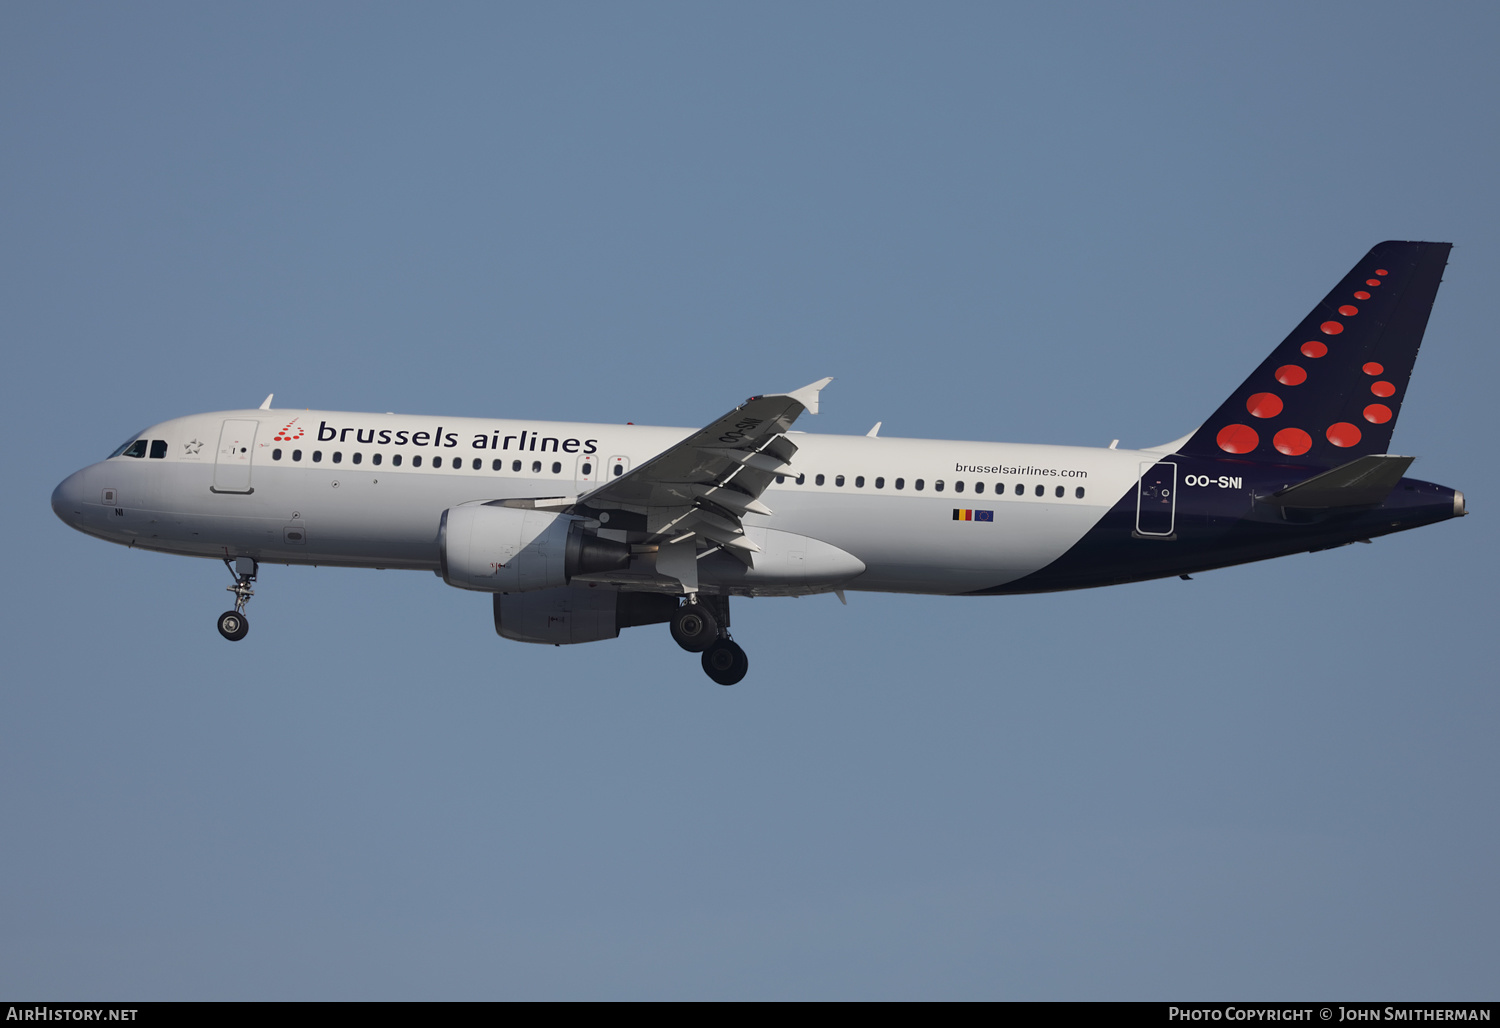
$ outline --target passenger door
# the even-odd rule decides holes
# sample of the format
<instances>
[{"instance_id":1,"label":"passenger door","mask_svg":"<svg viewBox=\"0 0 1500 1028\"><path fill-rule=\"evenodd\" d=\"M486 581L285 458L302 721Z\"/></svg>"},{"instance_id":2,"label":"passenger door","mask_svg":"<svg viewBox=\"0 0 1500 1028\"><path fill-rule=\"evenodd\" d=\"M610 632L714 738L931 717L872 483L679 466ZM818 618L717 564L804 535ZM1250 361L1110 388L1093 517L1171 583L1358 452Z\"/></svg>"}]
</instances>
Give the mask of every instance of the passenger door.
<instances>
[{"instance_id":1,"label":"passenger door","mask_svg":"<svg viewBox=\"0 0 1500 1028\"><path fill-rule=\"evenodd\" d=\"M223 422L216 458L212 491L219 493L251 493L251 466L258 421L231 419Z\"/></svg>"},{"instance_id":2,"label":"passenger door","mask_svg":"<svg viewBox=\"0 0 1500 1028\"><path fill-rule=\"evenodd\" d=\"M1168 538L1173 536L1175 523L1176 479L1177 465L1171 462L1141 463L1141 475L1138 485L1138 504L1136 526L1137 534L1144 537Z\"/></svg>"}]
</instances>

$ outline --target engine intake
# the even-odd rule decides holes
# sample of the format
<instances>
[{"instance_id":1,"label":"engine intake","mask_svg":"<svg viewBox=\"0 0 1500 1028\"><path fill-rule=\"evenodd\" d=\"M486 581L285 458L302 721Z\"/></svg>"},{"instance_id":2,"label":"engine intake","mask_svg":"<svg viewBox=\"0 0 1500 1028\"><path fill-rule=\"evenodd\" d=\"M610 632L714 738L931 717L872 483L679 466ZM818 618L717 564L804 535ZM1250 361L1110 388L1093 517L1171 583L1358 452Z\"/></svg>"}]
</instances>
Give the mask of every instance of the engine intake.
<instances>
[{"instance_id":1,"label":"engine intake","mask_svg":"<svg viewBox=\"0 0 1500 1028\"><path fill-rule=\"evenodd\" d=\"M479 501L444 510L439 529L440 568L443 579L454 587L487 592L527 592L565 586L575 575L616 570L629 565L630 553L627 544L603 539L585 528L585 519L557 513L508 507Z\"/></svg>"}]
</instances>

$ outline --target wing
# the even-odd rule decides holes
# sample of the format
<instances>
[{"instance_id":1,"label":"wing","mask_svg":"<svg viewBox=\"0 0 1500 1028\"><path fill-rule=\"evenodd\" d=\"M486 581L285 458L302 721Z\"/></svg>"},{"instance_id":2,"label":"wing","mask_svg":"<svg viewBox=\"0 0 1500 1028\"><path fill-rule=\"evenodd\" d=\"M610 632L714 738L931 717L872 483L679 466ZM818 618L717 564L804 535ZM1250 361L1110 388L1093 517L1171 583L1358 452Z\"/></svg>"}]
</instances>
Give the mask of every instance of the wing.
<instances>
[{"instance_id":1,"label":"wing","mask_svg":"<svg viewBox=\"0 0 1500 1028\"><path fill-rule=\"evenodd\" d=\"M753 397L693 435L623 475L580 497L573 511L589 516L610 515L610 528L623 523L646 534L645 541L676 550L694 562L699 541L721 546L748 563L757 546L745 536L741 520L745 513L772 514L759 498L778 473L782 473L798 448L785 433L804 410L817 414L819 391L833 379L826 378L790 393ZM628 516L621 521L613 520L618 512Z\"/></svg>"}]
</instances>

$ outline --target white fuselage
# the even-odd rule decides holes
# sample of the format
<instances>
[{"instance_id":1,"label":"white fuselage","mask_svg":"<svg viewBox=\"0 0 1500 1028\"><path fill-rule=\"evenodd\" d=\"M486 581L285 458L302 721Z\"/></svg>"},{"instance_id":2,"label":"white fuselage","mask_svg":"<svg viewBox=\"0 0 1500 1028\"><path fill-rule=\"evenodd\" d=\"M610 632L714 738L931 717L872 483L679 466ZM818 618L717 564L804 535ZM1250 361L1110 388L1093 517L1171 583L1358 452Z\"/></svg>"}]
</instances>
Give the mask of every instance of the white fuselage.
<instances>
[{"instance_id":1,"label":"white fuselage","mask_svg":"<svg viewBox=\"0 0 1500 1028\"><path fill-rule=\"evenodd\" d=\"M210 413L166 421L140 433L142 456L120 455L82 469L59 486L53 504L65 521L100 538L152 550L205 557L250 557L259 562L437 570L439 521L444 510L469 501L580 496L692 435L693 429L660 427L261 409ZM792 433L798 448L788 473L761 497L773 514L746 514L745 532L767 529L828 544L858 559L865 569L848 581L732 591L816 591L821 588L944 594L963 593L1011 582L1045 567L1079 541L1138 482L1142 465L1161 459L1157 452L1072 447ZM705 562L707 588L714 588L712 564Z\"/></svg>"}]
</instances>

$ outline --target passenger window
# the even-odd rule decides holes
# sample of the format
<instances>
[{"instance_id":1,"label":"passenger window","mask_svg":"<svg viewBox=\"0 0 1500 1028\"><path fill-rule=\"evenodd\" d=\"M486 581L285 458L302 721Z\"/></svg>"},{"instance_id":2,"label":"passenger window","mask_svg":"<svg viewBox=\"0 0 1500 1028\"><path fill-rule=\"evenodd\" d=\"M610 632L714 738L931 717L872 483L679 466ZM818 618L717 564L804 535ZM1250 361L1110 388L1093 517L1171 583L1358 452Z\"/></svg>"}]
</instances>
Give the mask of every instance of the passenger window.
<instances>
[{"instance_id":1,"label":"passenger window","mask_svg":"<svg viewBox=\"0 0 1500 1028\"><path fill-rule=\"evenodd\" d=\"M895 479L894 486L896 490L903 490L905 486L905 480L899 477Z\"/></svg>"},{"instance_id":2,"label":"passenger window","mask_svg":"<svg viewBox=\"0 0 1500 1028\"><path fill-rule=\"evenodd\" d=\"M151 442L150 455L151 459L162 459L166 457L168 445L166 441L162 440L154 440Z\"/></svg>"},{"instance_id":3,"label":"passenger window","mask_svg":"<svg viewBox=\"0 0 1500 1028\"><path fill-rule=\"evenodd\" d=\"M356 452L352 454L352 463L356 465L360 464L362 461L362 452Z\"/></svg>"},{"instance_id":4,"label":"passenger window","mask_svg":"<svg viewBox=\"0 0 1500 1028\"><path fill-rule=\"evenodd\" d=\"M936 480L934 484L934 489L938 492L942 492L944 488L944 484L943 480Z\"/></svg>"},{"instance_id":5,"label":"passenger window","mask_svg":"<svg viewBox=\"0 0 1500 1028\"><path fill-rule=\"evenodd\" d=\"M615 477L620 477L623 473L623 465L617 462L614 466L612 474Z\"/></svg>"},{"instance_id":6,"label":"passenger window","mask_svg":"<svg viewBox=\"0 0 1500 1028\"><path fill-rule=\"evenodd\" d=\"M962 493L964 490L964 481L956 481L954 484L954 489L956 493Z\"/></svg>"},{"instance_id":7,"label":"passenger window","mask_svg":"<svg viewBox=\"0 0 1500 1028\"><path fill-rule=\"evenodd\" d=\"M392 462L393 466L400 467L403 461L403 457L400 453L393 455Z\"/></svg>"},{"instance_id":8,"label":"passenger window","mask_svg":"<svg viewBox=\"0 0 1500 1028\"><path fill-rule=\"evenodd\" d=\"M124 450L123 456L135 458L143 458L146 456L148 441L143 438L134 442Z\"/></svg>"},{"instance_id":9,"label":"passenger window","mask_svg":"<svg viewBox=\"0 0 1500 1028\"><path fill-rule=\"evenodd\" d=\"M295 462L301 462L303 458L302 450L298 449L292 452L292 460Z\"/></svg>"},{"instance_id":10,"label":"passenger window","mask_svg":"<svg viewBox=\"0 0 1500 1028\"><path fill-rule=\"evenodd\" d=\"M1018 496L1024 495L1025 491L1024 483L1016 483L1014 487L1014 493Z\"/></svg>"},{"instance_id":11,"label":"passenger window","mask_svg":"<svg viewBox=\"0 0 1500 1028\"><path fill-rule=\"evenodd\" d=\"M413 456L412 465L415 468L420 468L423 463L423 456L419 454Z\"/></svg>"},{"instance_id":12,"label":"passenger window","mask_svg":"<svg viewBox=\"0 0 1500 1028\"><path fill-rule=\"evenodd\" d=\"M1035 496L1041 497L1045 495L1045 486L1039 483L1035 488Z\"/></svg>"},{"instance_id":13,"label":"passenger window","mask_svg":"<svg viewBox=\"0 0 1500 1028\"><path fill-rule=\"evenodd\" d=\"M494 459L492 462L492 470L498 472L502 470L503 462L499 459Z\"/></svg>"},{"instance_id":14,"label":"passenger window","mask_svg":"<svg viewBox=\"0 0 1500 1028\"><path fill-rule=\"evenodd\" d=\"M997 496L1003 496L1005 493L1005 486L1003 482L1001 483L996 483L994 489Z\"/></svg>"},{"instance_id":15,"label":"passenger window","mask_svg":"<svg viewBox=\"0 0 1500 1028\"><path fill-rule=\"evenodd\" d=\"M821 473L815 476L815 485L820 486L824 485L825 481L825 476Z\"/></svg>"},{"instance_id":16,"label":"passenger window","mask_svg":"<svg viewBox=\"0 0 1500 1028\"><path fill-rule=\"evenodd\" d=\"M335 451L332 455L332 462L336 464L341 463L342 459L342 453L339 451Z\"/></svg>"},{"instance_id":17,"label":"passenger window","mask_svg":"<svg viewBox=\"0 0 1500 1028\"><path fill-rule=\"evenodd\" d=\"M925 483L923 479L917 479L914 483L914 487L916 491L923 491Z\"/></svg>"},{"instance_id":18,"label":"passenger window","mask_svg":"<svg viewBox=\"0 0 1500 1028\"><path fill-rule=\"evenodd\" d=\"M280 461L282 457L282 452L279 448L277 449L273 449L272 456L273 461Z\"/></svg>"},{"instance_id":19,"label":"passenger window","mask_svg":"<svg viewBox=\"0 0 1500 1028\"><path fill-rule=\"evenodd\" d=\"M562 464L559 462L554 462L552 465L552 474L560 474L562 470Z\"/></svg>"},{"instance_id":20,"label":"passenger window","mask_svg":"<svg viewBox=\"0 0 1500 1028\"><path fill-rule=\"evenodd\" d=\"M521 472L522 468L522 461L518 460L514 460L512 464L512 471L516 473Z\"/></svg>"},{"instance_id":21,"label":"passenger window","mask_svg":"<svg viewBox=\"0 0 1500 1028\"><path fill-rule=\"evenodd\" d=\"M785 476L780 474L775 476L775 480L777 484L785 484Z\"/></svg>"},{"instance_id":22,"label":"passenger window","mask_svg":"<svg viewBox=\"0 0 1500 1028\"><path fill-rule=\"evenodd\" d=\"M797 485L801 485L805 483L805 474L798 474L795 481Z\"/></svg>"},{"instance_id":23,"label":"passenger window","mask_svg":"<svg viewBox=\"0 0 1500 1028\"><path fill-rule=\"evenodd\" d=\"M434 456L432 459L432 466L434 469L443 467L443 458L440 456Z\"/></svg>"},{"instance_id":24,"label":"passenger window","mask_svg":"<svg viewBox=\"0 0 1500 1028\"><path fill-rule=\"evenodd\" d=\"M984 491L984 482L977 482L975 486L974 490L976 494L982 494Z\"/></svg>"},{"instance_id":25,"label":"passenger window","mask_svg":"<svg viewBox=\"0 0 1500 1028\"><path fill-rule=\"evenodd\" d=\"M540 461L533 461L531 470L533 474L539 474L542 469L542 465Z\"/></svg>"},{"instance_id":26,"label":"passenger window","mask_svg":"<svg viewBox=\"0 0 1500 1028\"><path fill-rule=\"evenodd\" d=\"M592 473L592 466L591 462L585 462L582 467L582 473L585 477Z\"/></svg>"},{"instance_id":27,"label":"passenger window","mask_svg":"<svg viewBox=\"0 0 1500 1028\"><path fill-rule=\"evenodd\" d=\"M316 463L321 462L322 458L322 451L313 451L312 456L312 462Z\"/></svg>"},{"instance_id":28,"label":"passenger window","mask_svg":"<svg viewBox=\"0 0 1500 1028\"><path fill-rule=\"evenodd\" d=\"M382 454L378 453L372 454L372 464L379 466L382 462Z\"/></svg>"},{"instance_id":29,"label":"passenger window","mask_svg":"<svg viewBox=\"0 0 1500 1028\"><path fill-rule=\"evenodd\" d=\"M865 480L863 476L857 476L855 480L855 488L863 488L865 484Z\"/></svg>"},{"instance_id":30,"label":"passenger window","mask_svg":"<svg viewBox=\"0 0 1500 1028\"><path fill-rule=\"evenodd\" d=\"M1075 497L1079 499L1084 498L1085 494L1085 490L1082 486L1075 489Z\"/></svg>"},{"instance_id":31,"label":"passenger window","mask_svg":"<svg viewBox=\"0 0 1500 1028\"><path fill-rule=\"evenodd\" d=\"M1065 488L1062 486L1057 486L1055 490L1055 496L1058 498L1063 498L1065 495Z\"/></svg>"},{"instance_id":32,"label":"passenger window","mask_svg":"<svg viewBox=\"0 0 1500 1028\"><path fill-rule=\"evenodd\" d=\"M884 489L885 481L883 477L877 477L875 480L875 489Z\"/></svg>"},{"instance_id":33,"label":"passenger window","mask_svg":"<svg viewBox=\"0 0 1500 1028\"><path fill-rule=\"evenodd\" d=\"M835 485L838 487L843 487L845 483L845 476L841 475L837 475L835 479Z\"/></svg>"}]
</instances>

